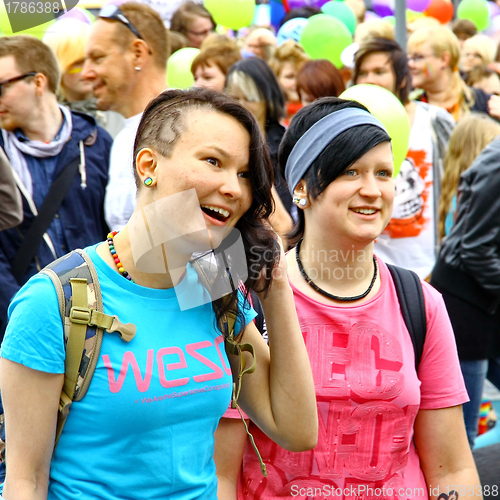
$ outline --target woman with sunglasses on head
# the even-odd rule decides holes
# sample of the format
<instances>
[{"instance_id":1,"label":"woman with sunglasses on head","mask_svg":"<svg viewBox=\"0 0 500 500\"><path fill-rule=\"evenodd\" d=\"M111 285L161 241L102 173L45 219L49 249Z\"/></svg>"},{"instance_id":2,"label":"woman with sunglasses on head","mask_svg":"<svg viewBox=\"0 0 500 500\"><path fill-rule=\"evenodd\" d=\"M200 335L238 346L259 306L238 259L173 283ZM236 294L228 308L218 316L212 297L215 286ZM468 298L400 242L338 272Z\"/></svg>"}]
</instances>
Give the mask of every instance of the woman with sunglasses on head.
<instances>
[{"instance_id":1,"label":"woman with sunglasses on head","mask_svg":"<svg viewBox=\"0 0 500 500\"><path fill-rule=\"evenodd\" d=\"M85 249L97 270L105 313L118 316L123 323L135 323L137 333L127 344L115 333L105 332L95 370L86 396L74 403L54 452L56 418L64 380L65 346L57 295L51 280L44 274L37 275L21 290L11 305L8 331L2 346L1 380L6 427L7 473L2 495L7 500L34 499L65 500L99 498L108 500L137 499L217 499L217 485L213 455L214 431L231 398L233 375L238 383L240 357L225 353L221 345L226 337L234 352L243 349L254 352L255 372L243 376L238 403L270 436L291 451L310 449L317 441L317 418L309 362L294 309L292 293L286 278L286 263L279 244L265 222L272 210L272 172L256 120L244 108L221 94L202 89L165 91L148 105L140 122L134 147L138 200L136 211L122 233L110 233L107 241ZM214 295L204 285L194 252L227 258L226 271L233 291ZM257 290L264 309L269 335L276 348L270 351L251 320L255 315L246 298L248 291ZM236 348L230 334L227 315L235 317ZM227 240L240 242L240 250L230 254ZM244 269L237 269L236 260L246 264L246 255L253 258ZM240 279L245 285L245 293L238 290Z\"/></svg>"},{"instance_id":2,"label":"woman with sunglasses on head","mask_svg":"<svg viewBox=\"0 0 500 500\"><path fill-rule=\"evenodd\" d=\"M465 433L461 405L467 398L460 370L452 331L442 299L427 283L422 282L427 324L424 347L417 371L415 351L403 316L394 281L387 265L373 254L374 242L390 219L394 196L393 161L389 136L382 125L361 104L332 97L320 99L299 111L288 128L280 147L279 162L299 210L299 220L289 240L297 246L287 254L288 275L313 372L319 419L319 442L314 450L294 455L273 443L252 423L251 429L267 469L267 479L260 476L259 463L245 450L238 498L257 500L289 497L319 498L319 494L341 498L438 498L437 489L429 491L431 485L445 493L462 485L477 494L479 482ZM218 473L223 479L233 463L241 464L241 457L232 457L229 449L225 459L217 462Z\"/></svg>"}]
</instances>

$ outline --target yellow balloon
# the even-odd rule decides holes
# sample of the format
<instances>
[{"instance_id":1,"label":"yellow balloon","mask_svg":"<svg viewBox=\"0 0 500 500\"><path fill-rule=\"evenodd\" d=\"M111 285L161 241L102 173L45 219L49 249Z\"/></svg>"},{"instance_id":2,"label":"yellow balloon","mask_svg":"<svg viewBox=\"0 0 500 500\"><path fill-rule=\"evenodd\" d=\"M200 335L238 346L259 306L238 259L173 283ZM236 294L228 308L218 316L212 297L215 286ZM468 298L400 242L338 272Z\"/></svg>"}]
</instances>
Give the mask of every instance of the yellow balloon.
<instances>
[{"instance_id":1,"label":"yellow balloon","mask_svg":"<svg viewBox=\"0 0 500 500\"><path fill-rule=\"evenodd\" d=\"M383 124L391 138L392 148L394 159L394 178L398 173L402 163L406 157L408 151L410 131L410 122L406 111L403 105L393 93L383 88L376 85L366 84L361 84L350 87L343 93L339 97L343 99L353 100L362 104Z\"/></svg>"}]
</instances>

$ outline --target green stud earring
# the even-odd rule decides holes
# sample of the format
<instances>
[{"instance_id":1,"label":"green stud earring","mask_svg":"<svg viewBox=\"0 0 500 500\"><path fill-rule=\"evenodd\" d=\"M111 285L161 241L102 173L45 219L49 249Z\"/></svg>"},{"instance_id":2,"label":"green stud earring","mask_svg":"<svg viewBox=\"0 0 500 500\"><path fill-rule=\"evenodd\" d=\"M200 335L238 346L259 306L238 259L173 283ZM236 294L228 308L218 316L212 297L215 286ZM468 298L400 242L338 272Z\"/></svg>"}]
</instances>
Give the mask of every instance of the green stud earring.
<instances>
[{"instance_id":1,"label":"green stud earring","mask_svg":"<svg viewBox=\"0 0 500 500\"><path fill-rule=\"evenodd\" d=\"M144 185L147 187L151 187L153 184L153 179L151 177L147 177L144 181Z\"/></svg>"}]
</instances>

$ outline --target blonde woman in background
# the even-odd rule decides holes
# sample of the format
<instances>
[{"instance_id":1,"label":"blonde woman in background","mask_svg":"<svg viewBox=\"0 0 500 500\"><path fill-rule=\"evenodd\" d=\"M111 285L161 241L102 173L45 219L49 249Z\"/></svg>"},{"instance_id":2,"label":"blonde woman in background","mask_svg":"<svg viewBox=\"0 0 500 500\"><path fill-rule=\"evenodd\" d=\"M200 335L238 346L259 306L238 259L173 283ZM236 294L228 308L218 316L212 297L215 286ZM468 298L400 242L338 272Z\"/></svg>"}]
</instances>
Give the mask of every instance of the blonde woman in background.
<instances>
[{"instance_id":1,"label":"blonde woman in background","mask_svg":"<svg viewBox=\"0 0 500 500\"><path fill-rule=\"evenodd\" d=\"M477 66L492 63L495 59L497 48L495 42L486 35L478 34L464 41L463 45L461 63L461 70L467 73Z\"/></svg>"},{"instance_id":2,"label":"blonde woman in background","mask_svg":"<svg viewBox=\"0 0 500 500\"><path fill-rule=\"evenodd\" d=\"M370 19L356 26L354 37L354 43L360 44L375 38L386 38L392 40L395 38L395 29L390 23L381 19Z\"/></svg>"},{"instance_id":3,"label":"blonde woman in background","mask_svg":"<svg viewBox=\"0 0 500 500\"><path fill-rule=\"evenodd\" d=\"M290 38L277 48L274 55L269 64L275 74L280 85L286 96L286 116L285 121L288 126L291 119L302 106L297 89L297 75L306 62L311 58L306 54L301 45Z\"/></svg>"},{"instance_id":4,"label":"blonde woman in background","mask_svg":"<svg viewBox=\"0 0 500 500\"><path fill-rule=\"evenodd\" d=\"M88 41L91 26L81 21L74 19L64 19L56 22L46 33L42 41L54 51L61 70L61 80L58 95L59 101L74 111L84 112L93 116L98 124L107 130L113 139L124 126L124 117L118 113L110 111L103 112L97 110L93 93L93 85L91 81L82 78L82 71L85 60L85 49Z\"/></svg>"},{"instance_id":5,"label":"blonde woman in background","mask_svg":"<svg viewBox=\"0 0 500 500\"><path fill-rule=\"evenodd\" d=\"M471 111L479 111L488 113L488 96L479 89L472 89L465 84L460 75L458 68L460 57L460 47L458 39L450 29L442 26L417 29L408 39L408 61L412 85L417 90L411 97L416 100L435 105L445 109L452 115L457 122Z\"/></svg>"},{"instance_id":6,"label":"blonde woman in background","mask_svg":"<svg viewBox=\"0 0 500 500\"><path fill-rule=\"evenodd\" d=\"M500 132L500 124L483 114L472 113L462 119L453 131L449 143L445 163L445 171L442 183L442 188L439 209L439 233L441 238L447 235L451 228L456 207L457 194L460 177L463 172L468 169L479 154Z\"/></svg>"}]
</instances>

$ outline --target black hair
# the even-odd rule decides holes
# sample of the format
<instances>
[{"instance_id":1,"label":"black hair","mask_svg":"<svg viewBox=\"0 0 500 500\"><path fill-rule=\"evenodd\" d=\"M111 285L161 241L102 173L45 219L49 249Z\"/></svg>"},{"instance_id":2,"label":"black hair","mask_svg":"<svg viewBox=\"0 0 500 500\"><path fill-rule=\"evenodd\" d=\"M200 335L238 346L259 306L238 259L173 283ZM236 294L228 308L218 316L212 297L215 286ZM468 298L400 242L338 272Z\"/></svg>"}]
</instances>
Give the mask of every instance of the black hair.
<instances>
[{"instance_id":1,"label":"black hair","mask_svg":"<svg viewBox=\"0 0 500 500\"><path fill-rule=\"evenodd\" d=\"M251 78L255 84L263 102L266 104L266 122L279 122L285 115L285 96L280 86L274 73L268 64L262 59L258 57L250 57L241 60L231 66L226 77L226 89L231 79L231 75L236 72L241 72Z\"/></svg>"},{"instance_id":2,"label":"black hair","mask_svg":"<svg viewBox=\"0 0 500 500\"><path fill-rule=\"evenodd\" d=\"M379 144L390 140L389 135L379 127L372 125L362 125L348 129L333 139L313 162L303 177L306 183L309 195L315 200L327 187L331 183L353 164L369 151ZM335 97L324 97L301 109L293 118L281 142L278 155L278 159L280 171L284 176L287 161L293 148L299 139L317 122L326 116L346 108L357 108L368 111L363 105L355 101L345 100ZM293 246L302 238L305 227L303 211L299 209L299 218L288 238L289 244Z\"/></svg>"},{"instance_id":3,"label":"black hair","mask_svg":"<svg viewBox=\"0 0 500 500\"><path fill-rule=\"evenodd\" d=\"M249 170L252 193L252 203L248 211L240 218L235 227L240 231L243 242L249 271L245 285L247 297L250 290L267 292L272 282L272 272L279 260L280 251L278 243L266 223L274 208L271 190L274 182L272 165L258 124L252 114L232 98L220 93L199 87L186 90L166 90L150 102L144 112L139 125L134 146L134 160L140 150L146 147L150 147L167 157L171 154L178 139L188 128L189 111L193 109L204 109L228 115L236 119L250 134L249 161ZM212 302L219 326L222 317L229 311L237 311L238 317L242 320L242 311L237 306L237 290L231 294Z\"/></svg>"},{"instance_id":4,"label":"black hair","mask_svg":"<svg viewBox=\"0 0 500 500\"><path fill-rule=\"evenodd\" d=\"M369 55L377 53L385 53L387 55L395 76L396 95L403 104L407 104L409 100L409 95L411 87L411 82L408 63L407 54L396 41L384 38L374 38L361 44L355 56L354 67L352 77L352 81L356 84L363 61Z\"/></svg>"}]
</instances>

